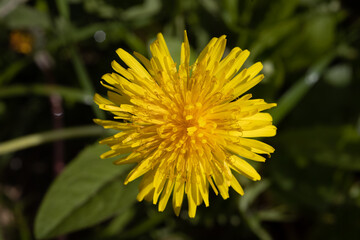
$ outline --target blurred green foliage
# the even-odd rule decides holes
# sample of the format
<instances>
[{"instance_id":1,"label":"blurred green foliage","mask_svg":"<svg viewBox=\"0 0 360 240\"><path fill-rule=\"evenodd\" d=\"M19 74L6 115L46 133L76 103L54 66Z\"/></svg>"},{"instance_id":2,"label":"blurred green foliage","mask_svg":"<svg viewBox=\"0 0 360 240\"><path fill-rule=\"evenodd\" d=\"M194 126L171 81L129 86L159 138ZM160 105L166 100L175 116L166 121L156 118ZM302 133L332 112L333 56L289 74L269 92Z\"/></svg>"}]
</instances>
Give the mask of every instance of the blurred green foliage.
<instances>
[{"instance_id":1,"label":"blurred green foliage","mask_svg":"<svg viewBox=\"0 0 360 240\"><path fill-rule=\"evenodd\" d=\"M359 68L360 14L355 1L345 0L177 0L173 1L161 0L55 0L0 0L0 123L2 127L0 133L0 239L45 239L67 234L68 239L218 239L360 239L360 72ZM104 134L96 126L88 128L94 118L104 115L92 102L93 92L105 93L99 82L100 76L111 71L110 62L116 58L115 50L120 47L149 56L149 46L158 32L163 32L174 59L178 62L184 28L188 31L193 62L199 52L213 36L227 35L228 43L226 52L236 46L249 50L251 55L246 65L259 61L264 63L265 80L251 91L255 97L280 104L272 112L278 131L278 136L264 140L274 146L276 151L266 164L256 164L264 180L255 183L239 178L246 192L243 198L234 194L226 201L212 195L209 208L200 207L195 219L187 219L186 206L178 219L168 206L164 213L158 213L152 204L136 202L137 182L124 187L121 180L130 167L113 166L109 161L98 160L99 153L104 152L104 147L93 143ZM66 169L55 179L57 166L61 161L66 163Z\"/></svg>"}]
</instances>

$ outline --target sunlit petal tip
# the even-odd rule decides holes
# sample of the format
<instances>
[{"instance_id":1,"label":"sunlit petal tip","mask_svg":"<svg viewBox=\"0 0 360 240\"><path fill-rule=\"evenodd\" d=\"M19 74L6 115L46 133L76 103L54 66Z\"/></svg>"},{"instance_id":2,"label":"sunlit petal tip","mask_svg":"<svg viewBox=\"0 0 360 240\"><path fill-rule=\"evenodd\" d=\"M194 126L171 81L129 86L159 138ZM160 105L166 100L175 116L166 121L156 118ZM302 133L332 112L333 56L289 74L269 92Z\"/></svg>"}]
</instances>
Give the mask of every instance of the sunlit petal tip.
<instances>
[{"instance_id":1,"label":"sunlit petal tip","mask_svg":"<svg viewBox=\"0 0 360 240\"><path fill-rule=\"evenodd\" d=\"M94 123L98 124L100 119L92 119Z\"/></svg>"},{"instance_id":2,"label":"sunlit petal tip","mask_svg":"<svg viewBox=\"0 0 360 240\"><path fill-rule=\"evenodd\" d=\"M245 49L243 50L242 50L241 54L242 54L244 59L246 60L250 55L250 51L246 49Z\"/></svg>"},{"instance_id":3,"label":"sunlit petal tip","mask_svg":"<svg viewBox=\"0 0 360 240\"><path fill-rule=\"evenodd\" d=\"M110 158L108 157L116 152L112 150L109 151L104 153L100 155L100 158L103 159Z\"/></svg>"}]
</instances>

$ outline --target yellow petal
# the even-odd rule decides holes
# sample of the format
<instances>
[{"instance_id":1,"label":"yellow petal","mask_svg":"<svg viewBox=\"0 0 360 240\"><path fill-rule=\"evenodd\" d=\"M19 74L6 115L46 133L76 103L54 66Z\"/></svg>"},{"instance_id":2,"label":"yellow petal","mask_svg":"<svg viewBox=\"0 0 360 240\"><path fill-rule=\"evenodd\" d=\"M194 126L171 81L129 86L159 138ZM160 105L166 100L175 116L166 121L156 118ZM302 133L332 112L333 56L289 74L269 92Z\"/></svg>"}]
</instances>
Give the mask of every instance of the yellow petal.
<instances>
[{"instance_id":1,"label":"yellow petal","mask_svg":"<svg viewBox=\"0 0 360 240\"><path fill-rule=\"evenodd\" d=\"M154 188L153 185L153 181L154 171L148 172L150 173L145 174L139 185L139 192L137 196L137 200L140 201L141 201L148 195L152 192Z\"/></svg>"},{"instance_id":2,"label":"yellow petal","mask_svg":"<svg viewBox=\"0 0 360 240\"><path fill-rule=\"evenodd\" d=\"M247 74L249 74L250 78L251 79L255 77L263 68L263 66L261 62L258 62L252 65L252 66L248 68Z\"/></svg>"},{"instance_id":3,"label":"yellow petal","mask_svg":"<svg viewBox=\"0 0 360 240\"><path fill-rule=\"evenodd\" d=\"M190 47L186 31L184 31L184 41L181 46L181 55L180 64L185 65L185 67L189 66L190 54Z\"/></svg>"},{"instance_id":4,"label":"yellow petal","mask_svg":"<svg viewBox=\"0 0 360 240\"><path fill-rule=\"evenodd\" d=\"M213 174L212 176L219 191L221 196L225 199L229 198L228 190L228 186L222 173L221 174L221 169L214 165L212 169L213 169Z\"/></svg>"},{"instance_id":5,"label":"yellow petal","mask_svg":"<svg viewBox=\"0 0 360 240\"><path fill-rule=\"evenodd\" d=\"M111 64L113 69L120 74L126 78L126 79L131 80L133 79L133 75L131 74L124 68L118 63L114 60L113 60Z\"/></svg>"},{"instance_id":6,"label":"yellow petal","mask_svg":"<svg viewBox=\"0 0 360 240\"><path fill-rule=\"evenodd\" d=\"M238 145L233 144L229 144L223 147L227 148L226 149L233 153L245 158L250 159L256 161L263 162L266 160L265 158L250 151L246 149L245 148Z\"/></svg>"},{"instance_id":7,"label":"yellow petal","mask_svg":"<svg viewBox=\"0 0 360 240\"><path fill-rule=\"evenodd\" d=\"M214 73L216 75L220 73L221 72L225 71L225 68L227 71L225 72L229 73L226 75L230 75L230 69L227 69L227 67L230 62L234 63L235 62L235 58L241 53L241 49L238 47L236 47L231 50L231 51L222 61L221 59L220 65L219 63L218 67Z\"/></svg>"},{"instance_id":8,"label":"yellow petal","mask_svg":"<svg viewBox=\"0 0 360 240\"><path fill-rule=\"evenodd\" d=\"M131 163L136 163L140 161L142 156L137 152L132 152L130 155L126 156L124 156L124 157L117 160L113 162L116 165L126 164Z\"/></svg>"},{"instance_id":9,"label":"yellow petal","mask_svg":"<svg viewBox=\"0 0 360 240\"><path fill-rule=\"evenodd\" d=\"M198 186L201 196L204 201L206 207L210 206L209 205L209 185L207 181L205 173L204 173L202 169L200 173L199 171L196 175Z\"/></svg>"},{"instance_id":10,"label":"yellow petal","mask_svg":"<svg viewBox=\"0 0 360 240\"><path fill-rule=\"evenodd\" d=\"M163 211L164 211L168 201L172 192L172 190L174 186L174 179L169 179L167 182L165 187L160 198L159 204L158 207L158 211L162 212Z\"/></svg>"},{"instance_id":11,"label":"yellow petal","mask_svg":"<svg viewBox=\"0 0 360 240\"><path fill-rule=\"evenodd\" d=\"M160 49L164 54L165 52L165 55L170 56L170 53L167 46L164 38L162 34L160 33L157 34L157 39L159 43Z\"/></svg>"},{"instance_id":12,"label":"yellow petal","mask_svg":"<svg viewBox=\"0 0 360 240\"><path fill-rule=\"evenodd\" d=\"M164 187L167 180L166 176L162 173L158 174L160 172L159 167L154 177L153 181L155 189L153 199L153 204L156 204L160 195L163 190Z\"/></svg>"},{"instance_id":13,"label":"yellow petal","mask_svg":"<svg viewBox=\"0 0 360 240\"><path fill-rule=\"evenodd\" d=\"M142 161L130 172L125 180L124 184L126 185L130 182L141 176L150 170L151 168L149 161L150 161L149 158L147 158Z\"/></svg>"},{"instance_id":14,"label":"yellow petal","mask_svg":"<svg viewBox=\"0 0 360 240\"><path fill-rule=\"evenodd\" d=\"M114 121L109 120L93 119L94 122L99 125L103 126L105 128L112 128L118 130L125 130L134 129L135 127L134 125L130 123L126 123Z\"/></svg>"},{"instance_id":15,"label":"yellow petal","mask_svg":"<svg viewBox=\"0 0 360 240\"><path fill-rule=\"evenodd\" d=\"M185 181L182 180L181 177L177 177L173 191L173 205L174 211L177 216L179 216L180 211L183 200L185 185Z\"/></svg>"},{"instance_id":16,"label":"yellow petal","mask_svg":"<svg viewBox=\"0 0 360 240\"><path fill-rule=\"evenodd\" d=\"M232 176L231 183L231 187L237 192L241 195L244 195L244 191L243 189L233 174Z\"/></svg>"},{"instance_id":17,"label":"yellow petal","mask_svg":"<svg viewBox=\"0 0 360 240\"><path fill-rule=\"evenodd\" d=\"M232 168L239 173L255 181L260 180L261 178L257 171L248 163L244 160L240 158L235 155L231 155L229 159L229 164L231 167Z\"/></svg>"},{"instance_id":18,"label":"yellow petal","mask_svg":"<svg viewBox=\"0 0 360 240\"><path fill-rule=\"evenodd\" d=\"M245 117L244 117L241 119L250 121L253 120L267 121L271 122L273 120L271 115L268 113L257 113L251 116Z\"/></svg>"},{"instance_id":19,"label":"yellow petal","mask_svg":"<svg viewBox=\"0 0 360 240\"><path fill-rule=\"evenodd\" d=\"M143 77L148 79L152 79L150 75L144 67L132 56L124 50L120 48L116 51L116 52L120 58L124 61L124 63L138 73Z\"/></svg>"},{"instance_id":20,"label":"yellow petal","mask_svg":"<svg viewBox=\"0 0 360 240\"><path fill-rule=\"evenodd\" d=\"M141 62L146 68L148 72L152 75L154 75L153 69L152 69L151 65L150 60L149 60L141 54L137 52L132 53L134 54L136 58L138 58Z\"/></svg>"},{"instance_id":21,"label":"yellow petal","mask_svg":"<svg viewBox=\"0 0 360 240\"><path fill-rule=\"evenodd\" d=\"M123 104L130 103L129 99L130 98L125 95L121 95L118 93L110 91L108 91L107 94L110 100L115 104L119 105Z\"/></svg>"},{"instance_id":22,"label":"yellow petal","mask_svg":"<svg viewBox=\"0 0 360 240\"><path fill-rule=\"evenodd\" d=\"M276 127L272 125L271 125L263 128L249 131L243 131L243 133L242 137L271 137L276 135Z\"/></svg>"},{"instance_id":23,"label":"yellow petal","mask_svg":"<svg viewBox=\"0 0 360 240\"><path fill-rule=\"evenodd\" d=\"M227 74L226 76L227 80L229 78L237 72L238 72L245 62L248 57L249 57L250 53L248 50L243 50L245 51L241 51L237 57L236 57L234 62L232 66L233 67L229 69Z\"/></svg>"},{"instance_id":24,"label":"yellow petal","mask_svg":"<svg viewBox=\"0 0 360 240\"><path fill-rule=\"evenodd\" d=\"M196 203L197 197L197 193L195 191L191 191L195 188L196 184L193 187L193 184L188 182L185 184L190 184L190 191L187 193L188 203L189 212L188 213L190 218L194 218L196 214L197 205Z\"/></svg>"},{"instance_id":25,"label":"yellow petal","mask_svg":"<svg viewBox=\"0 0 360 240\"><path fill-rule=\"evenodd\" d=\"M114 105L114 103L113 102L108 100L109 99L106 99L100 95L96 93L95 92L94 98L94 102L99 105L101 104L105 104L105 105L109 104L110 105Z\"/></svg>"},{"instance_id":26,"label":"yellow petal","mask_svg":"<svg viewBox=\"0 0 360 240\"><path fill-rule=\"evenodd\" d=\"M234 92L234 96L238 96L244 93L250 89L251 88L258 84L264 77L264 75L262 74L258 76L242 84L241 84L237 87L236 88Z\"/></svg>"},{"instance_id":27,"label":"yellow petal","mask_svg":"<svg viewBox=\"0 0 360 240\"><path fill-rule=\"evenodd\" d=\"M276 150L274 148L267 144L257 140L251 139L241 138L240 143L241 145L255 149L260 150L267 153L272 153Z\"/></svg>"}]
</instances>

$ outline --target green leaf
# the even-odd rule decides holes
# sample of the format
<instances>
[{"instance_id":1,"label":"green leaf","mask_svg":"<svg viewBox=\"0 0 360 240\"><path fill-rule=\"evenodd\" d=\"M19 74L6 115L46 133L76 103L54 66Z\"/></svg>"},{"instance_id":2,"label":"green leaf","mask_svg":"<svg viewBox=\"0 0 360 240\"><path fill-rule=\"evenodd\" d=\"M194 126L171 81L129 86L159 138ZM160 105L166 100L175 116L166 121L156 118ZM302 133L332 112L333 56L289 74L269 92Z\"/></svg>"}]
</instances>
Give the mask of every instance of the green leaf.
<instances>
[{"instance_id":1,"label":"green leaf","mask_svg":"<svg viewBox=\"0 0 360 240\"><path fill-rule=\"evenodd\" d=\"M71 46L70 49L73 63L77 77L81 86L86 93L90 95L93 95L95 91L89 74L87 70L84 62L80 55L79 51L73 46ZM91 105L94 113L96 117L101 119L105 118L105 116L104 112L100 110L96 104L95 103Z\"/></svg>"},{"instance_id":2,"label":"green leaf","mask_svg":"<svg viewBox=\"0 0 360 240\"><path fill-rule=\"evenodd\" d=\"M306 43L304 43L308 45L310 51L314 51L316 53L324 53L333 47L333 43L335 39L336 33L336 20L337 14L319 14L308 20L303 33L306 37Z\"/></svg>"},{"instance_id":3,"label":"green leaf","mask_svg":"<svg viewBox=\"0 0 360 240\"><path fill-rule=\"evenodd\" d=\"M239 207L240 211L245 212L252 203L256 200L258 196L268 189L269 185L270 187L270 182L267 180L265 179L255 184L250 185L246 190L246 194L240 199L239 200Z\"/></svg>"},{"instance_id":4,"label":"green leaf","mask_svg":"<svg viewBox=\"0 0 360 240\"><path fill-rule=\"evenodd\" d=\"M126 20L134 20L138 21L141 19L145 19L153 16L158 13L161 9L161 2L158 0L145 0L143 5L137 5L128 9L122 13L122 18Z\"/></svg>"},{"instance_id":5,"label":"green leaf","mask_svg":"<svg viewBox=\"0 0 360 240\"><path fill-rule=\"evenodd\" d=\"M51 22L49 16L45 13L37 10L28 6L19 6L13 11L5 18L5 22L9 28L16 29L18 29L32 27L48 28L51 26Z\"/></svg>"},{"instance_id":6,"label":"green leaf","mask_svg":"<svg viewBox=\"0 0 360 240\"><path fill-rule=\"evenodd\" d=\"M297 28L300 23L302 19L300 16L297 16L292 18L285 21L281 21L266 28L261 30L257 39L253 41L249 49L251 50L251 54L249 59L256 59L256 57L268 49L274 48L278 44L290 34L293 30Z\"/></svg>"},{"instance_id":7,"label":"green leaf","mask_svg":"<svg viewBox=\"0 0 360 240\"><path fill-rule=\"evenodd\" d=\"M236 26L238 17L239 17L238 10L239 2L236 0L224 0L223 3L224 9L227 11L223 11L222 14L223 17L225 22L229 25L234 26Z\"/></svg>"},{"instance_id":8,"label":"green leaf","mask_svg":"<svg viewBox=\"0 0 360 240\"><path fill-rule=\"evenodd\" d=\"M47 193L41 205L35 220L35 235L37 239L41 239L54 237L87 227L91 226L128 209L136 201L137 183L132 183L125 187L120 179L128 171L129 167L125 166L115 166L109 161L100 160L99 155L109 149L107 146L96 144L86 148L70 163L59 177L54 182Z\"/></svg>"},{"instance_id":9,"label":"green leaf","mask_svg":"<svg viewBox=\"0 0 360 240\"><path fill-rule=\"evenodd\" d=\"M247 216L246 222L248 225L248 226L257 237L261 240L271 240L272 238L270 234L267 231L261 224L261 221L255 216Z\"/></svg>"},{"instance_id":10,"label":"green leaf","mask_svg":"<svg viewBox=\"0 0 360 240\"><path fill-rule=\"evenodd\" d=\"M114 218L102 232L100 235L101 238L108 238L116 235L120 232L125 228L127 223L132 220L135 215L136 212L135 209L129 208L128 211L123 212L125 213L122 213L115 217Z\"/></svg>"},{"instance_id":11,"label":"green leaf","mask_svg":"<svg viewBox=\"0 0 360 240\"><path fill-rule=\"evenodd\" d=\"M70 10L68 5L68 1L66 0L56 0L56 4L59 12L60 12L61 16L68 20L70 19Z\"/></svg>"}]
</instances>

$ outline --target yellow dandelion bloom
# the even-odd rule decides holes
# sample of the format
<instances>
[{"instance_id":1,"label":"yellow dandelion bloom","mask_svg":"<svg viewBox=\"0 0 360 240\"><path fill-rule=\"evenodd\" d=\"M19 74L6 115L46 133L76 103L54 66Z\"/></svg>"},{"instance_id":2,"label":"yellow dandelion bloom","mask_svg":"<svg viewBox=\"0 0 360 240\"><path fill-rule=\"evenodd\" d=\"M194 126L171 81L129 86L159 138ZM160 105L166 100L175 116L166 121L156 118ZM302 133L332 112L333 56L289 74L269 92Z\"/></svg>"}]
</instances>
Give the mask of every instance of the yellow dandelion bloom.
<instances>
[{"instance_id":1,"label":"yellow dandelion bloom","mask_svg":"<svg viewBox=\"0 0 360 240\"><path fill-rule=\"evenodd\" d=\"M10 33L10 47L15 51L19 53L26 54L30 54L33 49L34 41L33 36L29 33L28 32L15 30Z\"/></svg>"},{"instance_id":2,"label":"yellow dandelion bloom","mask_svg":"<svg viewBox=\"0 0 360 240\"><path fill-rule=\"evenodd\" d=\"M102 158L121 156L114 164L137 163L126 179L125 185L143 175L139 188L138 201L148 200L158 205L158 210L163 212L171 195L173 208L178 216L186 193L190 217L195 217L197 207L203 202L209 207L209 190L210 186L217 196L218 192L226 200L229 196L229 186L243 196L244 192L233 173L236 172L255 181L260 179L260 175L246 160L264 162L265 158L259 154L269 154L274 152L274 148L251 137L267 137L276 135L276 127L272 125L272 115L261 112L277 105L260 99L251 99L251 94L241 95L264 79L262 74L258 75L263 65L259 62L248 68L240 69L250 53L237 47L233 49L226 57L222 58L226 44L226 36L212 39L201 53L193 65L189 66L190 48L186 32L181 47L181 57L178 69L170 54L162 34L160 32L150 48L153 57L149 60L139 53L133 53L137 59L122 49L116 51L119 57L129 68L125 68L115 61L111 64L116 73L104 74L102 84L109 89L107 100L96 93L94 100L100 108L114 114L114 121L94 119L96 123L106 128L118 130L117 134L101 141L100 143L109 145L111 150L101 155Z\"/></svg>"}]
</instances>

